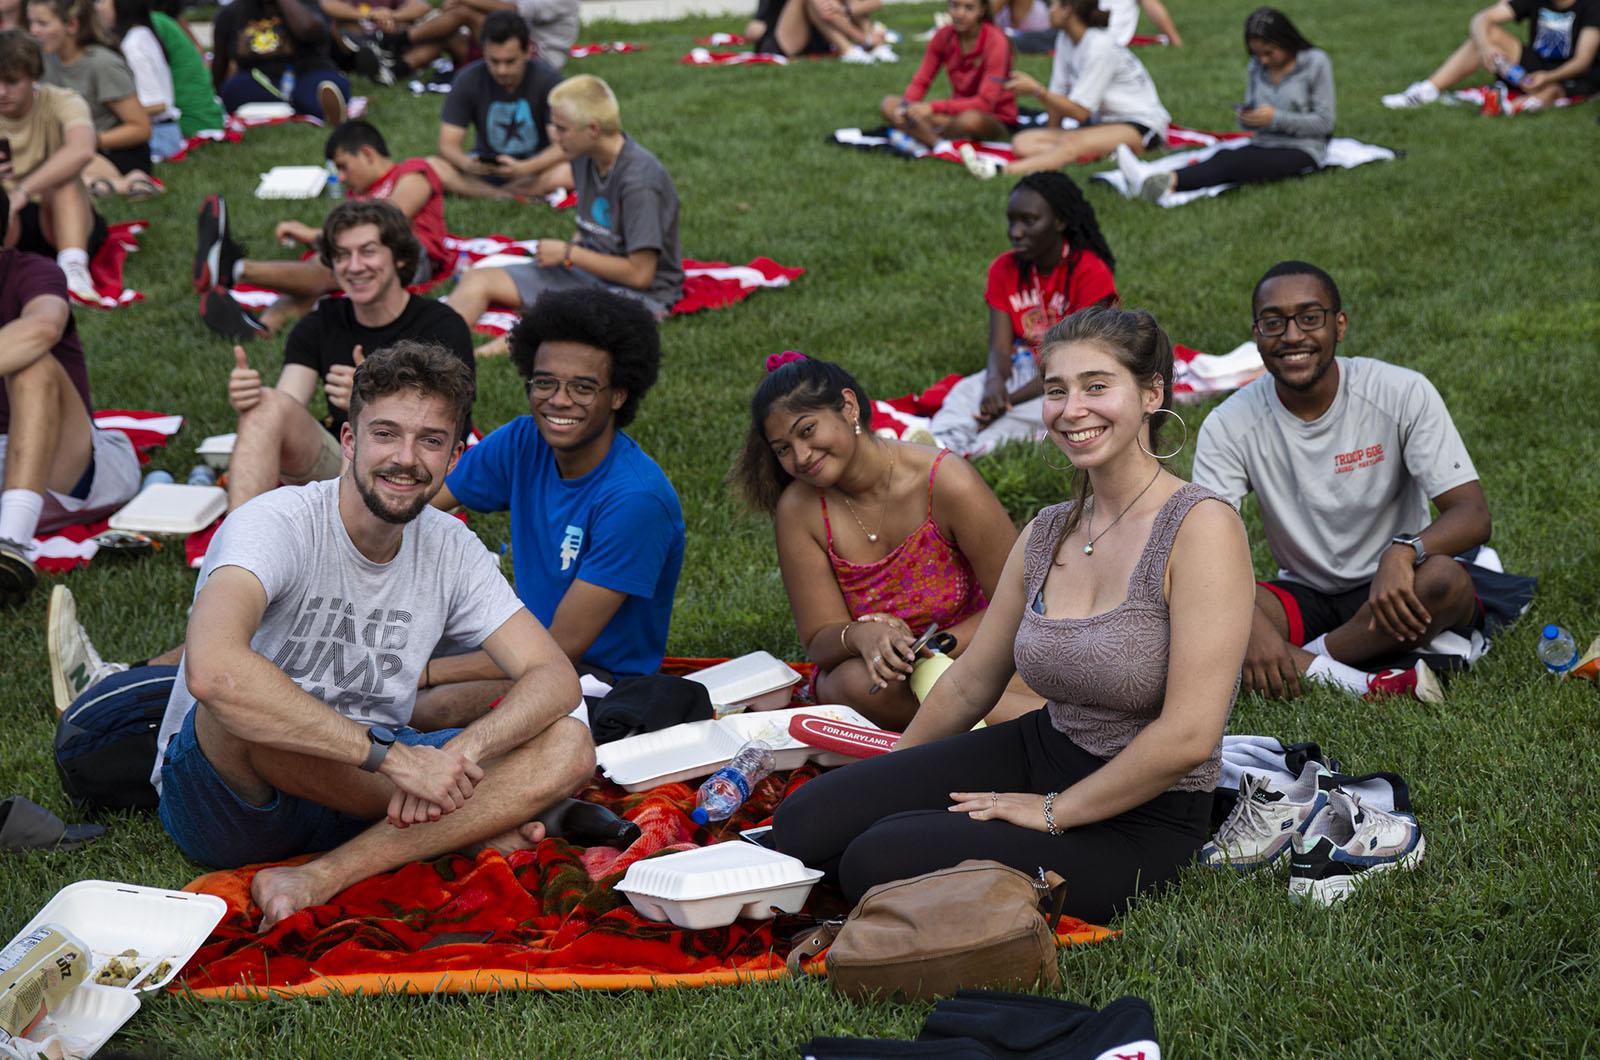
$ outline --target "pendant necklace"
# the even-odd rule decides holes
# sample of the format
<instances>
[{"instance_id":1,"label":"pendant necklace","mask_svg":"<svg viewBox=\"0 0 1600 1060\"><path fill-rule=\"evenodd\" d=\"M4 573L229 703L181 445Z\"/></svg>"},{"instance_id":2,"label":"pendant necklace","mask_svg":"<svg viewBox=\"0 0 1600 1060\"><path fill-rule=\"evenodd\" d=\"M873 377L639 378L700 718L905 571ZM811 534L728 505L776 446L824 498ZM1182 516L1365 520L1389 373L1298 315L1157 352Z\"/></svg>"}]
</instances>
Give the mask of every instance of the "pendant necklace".
<instances>
[{"instance_id":1,"label":"pendant necklace","mask_svg":"<svg viewBox=\"0 0 1600 1060\"><path fill-rule=\"evenodd\" d=\"M883 500L880 505L877 523L878 530L881 531L885 516L887 503L891 491L888 487L892 484L892 477L899 447L892 447L889 465L884 481L886 486ZM877 543L879 536L879 532L869 532L863 524L855 507L848 496L840 492L853 518L870 543Z\"/></svg>"},{"instance_id":2,"label":"pendant necklace","mask_svg":"<svg viewBox=\"0 0 1600 1060\"><path fill-rule=\"evenodd\" d=\"M1082 551L1085 556L1093 556L1095 542L1111 530L1127 513L1148 490L1160 475L1162 469L1158 466L1156 474L1111 523L1107 526L1098 535L1092 534L1093 507L1090 511L1085 531L1091 535L1087 544L1083 547Z\"/></svg>"}]
</instances>

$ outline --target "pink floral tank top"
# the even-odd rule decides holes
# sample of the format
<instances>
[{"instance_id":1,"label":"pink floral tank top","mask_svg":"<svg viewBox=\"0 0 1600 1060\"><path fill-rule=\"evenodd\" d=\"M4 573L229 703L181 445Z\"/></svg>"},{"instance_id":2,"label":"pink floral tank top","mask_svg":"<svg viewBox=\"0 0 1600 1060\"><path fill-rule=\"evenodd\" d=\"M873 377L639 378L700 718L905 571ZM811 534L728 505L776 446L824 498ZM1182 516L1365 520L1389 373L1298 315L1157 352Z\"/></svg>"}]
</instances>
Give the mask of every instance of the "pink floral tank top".
<instances>
[{"instance_id":1,"label":"pink floral tank top","mask_svg":"<svg viewBox=\"0 0 1600 1060\"><path fill-rule=\"evenodd\" d=\"M887 556L869 564L857 564L844 560L834 550L826 498L819 492L826 536L828 555L852 618L875 612L889 613L904 620L919 636L931 623L945 630L984 609L988 604L969 561L954 545L940 534L932 512L934 476L948 449L936 455L929 473L927 515L923 523Z\"/></svg>"}]
</instances>

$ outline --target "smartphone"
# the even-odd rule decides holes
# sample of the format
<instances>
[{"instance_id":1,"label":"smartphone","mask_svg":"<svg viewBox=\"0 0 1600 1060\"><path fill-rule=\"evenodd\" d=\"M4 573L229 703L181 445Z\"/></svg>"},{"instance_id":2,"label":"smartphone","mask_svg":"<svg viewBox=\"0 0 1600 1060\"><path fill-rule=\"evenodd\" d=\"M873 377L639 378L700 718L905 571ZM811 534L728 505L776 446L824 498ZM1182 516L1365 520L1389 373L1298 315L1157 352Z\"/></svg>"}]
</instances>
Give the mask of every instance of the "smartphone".
<instances>
[{"instance_id":1,"label":"smartphone","mask_svg":"<svg viewBox=\"0 0 1600 1060\"><path fill-rule=\"evenodd\" d=\"M1249 107L1243 103L1235 103L1232 108L1236 114L1241 116Z\"/></svg>"},{"instance_id":2,"label":"smartphone","mask_svg":"<svg viewBox=\"0 0 1600 1060\"><path fill-rule=\"evenodd\" d=\"M12 151L10 139L5 137L0 137L0 163L9 163L12 159Z\"/></svg>"}]
</instances>

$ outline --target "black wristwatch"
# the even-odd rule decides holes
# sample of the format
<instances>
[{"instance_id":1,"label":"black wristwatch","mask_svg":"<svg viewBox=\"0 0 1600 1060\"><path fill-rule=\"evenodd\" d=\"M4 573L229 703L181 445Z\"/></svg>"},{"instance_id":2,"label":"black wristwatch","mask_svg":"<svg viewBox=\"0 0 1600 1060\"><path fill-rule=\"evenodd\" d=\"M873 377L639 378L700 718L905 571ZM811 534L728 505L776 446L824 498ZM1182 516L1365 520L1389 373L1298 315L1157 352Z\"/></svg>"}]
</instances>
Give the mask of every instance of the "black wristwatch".
<instances>
[{"instance_id":1,"label":"black wristwatch","mask_svg":"<svg viewBox=\"0 0 1600 1060\"><path fill-rule=\"evenodd\" d=\"M368 730L370 748L366 758L360 768L366 772L376 773L384 759L396 740L396 735L390 728L380 725L373 725Z\"/></svg>"},{"instance_id":2,"label":"black wristwatch","mask_svg":"<svg viewBox=\"0 0 1600 1060\"><path fill-rule=\"evenodd\" d=\"M1413 549L1416 557L1413 561L1413 567L1419 566L1426 560L1427 556L1423 543L1419 535L1411 535L1401 534L1391 538L1391 545L1402 545Z\"/></svg>"}]
</instances>

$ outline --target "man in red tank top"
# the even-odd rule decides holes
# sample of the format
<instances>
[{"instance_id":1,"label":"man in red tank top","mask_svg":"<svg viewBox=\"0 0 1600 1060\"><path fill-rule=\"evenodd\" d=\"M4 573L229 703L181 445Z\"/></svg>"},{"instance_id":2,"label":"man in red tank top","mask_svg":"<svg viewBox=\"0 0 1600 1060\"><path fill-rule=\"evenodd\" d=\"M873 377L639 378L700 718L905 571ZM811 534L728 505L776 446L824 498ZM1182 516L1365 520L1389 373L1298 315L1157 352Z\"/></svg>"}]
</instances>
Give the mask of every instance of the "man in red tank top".
<instances>
[{"instance_id":1,"label":"man in red tank top","mask_svg":"<svg viewBox=\"0 0 1600 1060\"><path fill-rule=\"evenodd\" d=\"M224 200L210 195L200 210L193 277L196 290L202 294L200 315L211 328L238 342L272 335L308 312L318 299L339 289L331 270L316 257L290 261L251 259L231 236ZM394 162L381 132L369 122L354 119L337 126L328 137L324 151L351 199L381 199L390 201L406 215L424 253L414 274L404 278L409 286L452 273L455 259L446 246L443 184L424 158ZM279 291L281 296L258 317L247 313L223 288L247 283ZM274 226L274 238L316 249L321 228L287 219Z\"/></svg>"}]
</instances>

